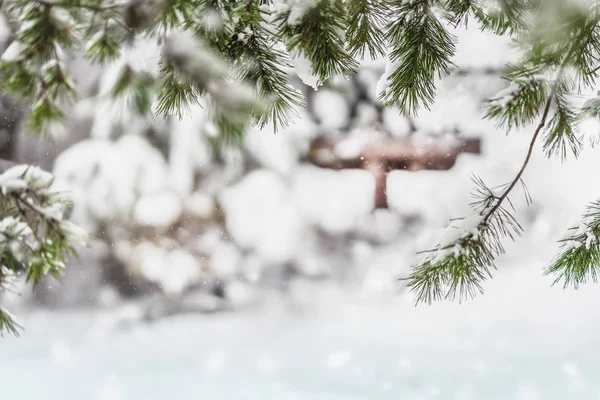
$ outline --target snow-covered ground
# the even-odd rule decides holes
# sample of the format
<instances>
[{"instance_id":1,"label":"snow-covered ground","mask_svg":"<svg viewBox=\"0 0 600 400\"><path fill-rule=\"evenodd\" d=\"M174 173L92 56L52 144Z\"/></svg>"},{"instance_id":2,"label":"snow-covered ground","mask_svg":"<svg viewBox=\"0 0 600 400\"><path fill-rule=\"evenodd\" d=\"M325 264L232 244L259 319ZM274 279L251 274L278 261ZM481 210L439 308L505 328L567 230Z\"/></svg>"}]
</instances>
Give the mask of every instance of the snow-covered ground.
<instances>
[{"instance_id":1,"label":"snow-covered ground","mask_svg":"<svg viewBox=\"0 0 600 400\"><path fill-rule=\"evenodd\" d=\"M0 378L4 398L29 400L34 399L152 400L157 399L304 399L309 400L378 399L513 399L518 400L595 399L600 397L600 348L597 339L600 329L600 316L594 311L600 297L598 288L590 285L577 293L548 288L548 280L538 278L537 267L532 266L503 273L489 285L487 295L464 305L453 304L413 307L406 295L390 303L370 303L343 296L332 289L319 290L321 307L299 313L273 306L267 311L205 316L185 316L166 319L154 325L140 325L118 329L110 328L111 314L81 311L66 313L36 313L23 320L28 329L21 338L5 337L0 343Z\"/></svg>"}]
</instances>

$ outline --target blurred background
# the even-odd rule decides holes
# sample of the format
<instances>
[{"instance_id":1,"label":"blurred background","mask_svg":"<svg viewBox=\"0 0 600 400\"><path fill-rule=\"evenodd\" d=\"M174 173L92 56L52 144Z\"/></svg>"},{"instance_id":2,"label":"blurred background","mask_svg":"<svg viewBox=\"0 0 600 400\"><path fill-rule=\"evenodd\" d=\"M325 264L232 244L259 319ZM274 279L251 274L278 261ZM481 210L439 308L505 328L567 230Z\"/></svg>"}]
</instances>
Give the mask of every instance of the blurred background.
<instances>
[{"instance_id":1,"label":"blurred background","mask_svg":"<svg viewBox=\"0 0 600 400\"><path fill-rule=\"evenodd\" d=\"M414 306L414 299L402 280L418 260L417 252L435 245L449 220L468 213L473 173L493 187L510 181L522 163L533 127L506 133L484 118L483 102L505 86L499 75L513 55L508 39L478 31L476 26L454 32L458 37L457 68L438 82L436 104L413 118L400 117L398 110L384 109L376 98L386 62L366 61L350 80L339 76L315 91L308 76L295 76L290 83L304 92L308 104L294 124L274 135L272 127L249 129L241 147L214 150L204 125L206 111L198 106L184 119L134 118L121 106L98 101L96 95L111 78L111 66L101 71L74 54L70 60L81 99L71 109L69 135L52 143L36 138L20 125L24 111L8 98L1 99L0 158L37 165L53 172L72 195L75 203L72 218L92 234L91 245L68 264L62 284L48 278L35 292L6 293L1 301L18 316L25 330L20 338L6 336L0 340L0 385L4 397L14 399L328 399L600 399L598 336L600 319L594 311L600 297L593 283L575 292L552 286L552 278L541 275L559 248L556 242L600 193L600 186L581 179L600 168L596 150L588 146L579 160L547 160L539 147L524 177L534 201L529 207L519 192L512 198L526 234L515 243L507 243L493 280L485 284L486 293L468 302ZM142 69L158 51L153 43L140 42L122 57ZM29 384L35 374L37 386Z\"/></svg>"}]
</instances>

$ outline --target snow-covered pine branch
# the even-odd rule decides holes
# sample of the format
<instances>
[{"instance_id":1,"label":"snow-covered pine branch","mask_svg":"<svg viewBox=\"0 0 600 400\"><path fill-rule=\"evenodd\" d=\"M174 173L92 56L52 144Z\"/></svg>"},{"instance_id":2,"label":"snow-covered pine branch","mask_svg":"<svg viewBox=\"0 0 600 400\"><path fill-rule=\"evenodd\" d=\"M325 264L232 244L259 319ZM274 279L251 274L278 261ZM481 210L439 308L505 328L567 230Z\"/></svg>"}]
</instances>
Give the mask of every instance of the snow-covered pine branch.
<instances>
[{"instance_id":1,"label":"snow-covered pine branch","mask_svg":"<svg viewBox=\"0 0 600 400\"><path fill-rule=\"evenodd\" d=\"M17 165L8 169L0 175L0 294L6 290L10 290L15 278L23 274L35 289L44 275L51 275L59 280L68 257L76 254L75 247L86 243L86 233L67 219L71 204L67 196L55 184L52 175L36 167L28 165ZM0 334L6 331L17 333L19 326L7 310L0 308Z\"/></svg>"},{"instance_id":2,"label":"snow-covered pine branch","mask_svg":"<svg viewBox=\"0 0 600 400\"><path fill-rule=\"evenodd\" d=\"M578 63L591 52L596 54L600 44L597 38L600 15L597 8L589 9L576 4L565 8L559 7L564 15L552 14L554 25L550 28L541 26L550 18L541 12L528 31L522 32L524 58L505 76L510 86L489 101L488 117L496 119L499 125L510 129L516 126L525 126L539 118L522 165L512 181L496 190L489 189L481 180L477 181L478 195L473 216L462 221L473 222L454 232L452 236L439 244L431 255L415 268L409 278L409 285L417 294L417 302L454 298L458 295L461 301L483 291L482 281L491 276L490 271L495 268L495 258L504 252L502 240L522 233L522 229L512 212L513 208L508 196L522 179L538 137L543 137L545 149L548 155L559 154L565 158L568 146L577 157L580 141L575 135L575 114L567 100L570 93L594 81L595 73ZM593 247L569 247L549 270L570 283L577 285L590 275L595 278L595 271L590 271L594 254ZM568 243L593 240L593 236L578 234ZM523 185L529 203L529 194Z\"/></svg>"}]
</instances>

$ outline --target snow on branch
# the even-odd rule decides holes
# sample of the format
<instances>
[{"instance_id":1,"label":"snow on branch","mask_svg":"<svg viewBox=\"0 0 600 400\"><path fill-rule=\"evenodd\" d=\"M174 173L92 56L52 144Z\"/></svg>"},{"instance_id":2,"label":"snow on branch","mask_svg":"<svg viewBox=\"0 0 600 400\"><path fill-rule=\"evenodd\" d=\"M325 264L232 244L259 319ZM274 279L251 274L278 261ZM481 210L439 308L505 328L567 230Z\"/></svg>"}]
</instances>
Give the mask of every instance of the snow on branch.
<instances>
[{"instance_id":1,"label":"snow on branch","mask_svg":"<svg viewBox=\"0 0 600 400\"><path fill-rule=\"evenodd\" d=\"M75 246L86 244L86 233L67 219L71 204L65 193L60 190L54 182L52 175L35 166L25 165L18 165L10 168L0 175L0 292L10 289L12 280L23 273L27 281L35 288L46 274L58 279L61 277L67 258L76 254ZM0 308L0 334L5 331L17 333L18 325L7 311Z\"/></svg>"}]
</instances>

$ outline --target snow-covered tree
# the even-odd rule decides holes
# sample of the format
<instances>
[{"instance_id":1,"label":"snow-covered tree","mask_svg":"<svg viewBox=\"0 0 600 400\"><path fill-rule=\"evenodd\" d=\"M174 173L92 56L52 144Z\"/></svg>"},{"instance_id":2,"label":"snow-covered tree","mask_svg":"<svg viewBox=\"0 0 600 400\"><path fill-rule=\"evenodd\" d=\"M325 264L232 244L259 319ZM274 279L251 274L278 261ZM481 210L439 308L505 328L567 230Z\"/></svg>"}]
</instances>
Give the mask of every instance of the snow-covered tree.
<instances>
[{"instance_id":1,"label":"snow-covered tree","mask_svg":"<svg viewBox=\"0 0 600 400\"><path fill-rule=\"evenodd\" d=\"M365 58L385 58L389 62L377 86L382 103L410 116L434 104L438 80L461 67L452 63L457 39L449 29L475 23L494 34L512 37L518 57L502 71L508 87L488 100L487 117L508 130L534 125L529 149L513 181L493 188L475 177L474 213L451 224L448 235L416 266L407 278L419 301L453 297L465 298L483 290L482 283L491 273L497 256L504 252L503 242L522 233L509 197L516 188L523 188L527 201L530 196L521 178L529 162L536 141L542 141L548 156L578 155L585 136L594 143L597 139L599 101L592 92L598 75L600 2L589 0L255 0L234 1L214 0L133 0L124 2L91 0L17 0L2 2L3 15L13 28L13 40L0 59L1 90L29 103L27 127L51 138L65 134L67 106L78 96L67 65L70 54L82 51L89 60L108 69L96 92L97 110L106 128L130 129L135 117L188 119L190 111L204 106L208 113L200 128L215 146L240 143L246 129L253 124L259 127L272 126L275 131L292 124L305 97L288 82L291 70L316 89L336 75L352 76ZM590 278L595 279L600 254L597 205L592 206L582 226L566 241L566 247L548 271L567 284L579 285Z\"/></svg>"}]
</instances>

